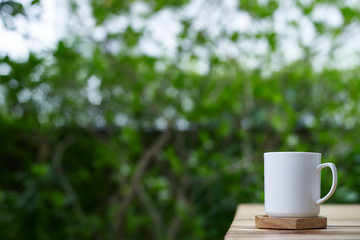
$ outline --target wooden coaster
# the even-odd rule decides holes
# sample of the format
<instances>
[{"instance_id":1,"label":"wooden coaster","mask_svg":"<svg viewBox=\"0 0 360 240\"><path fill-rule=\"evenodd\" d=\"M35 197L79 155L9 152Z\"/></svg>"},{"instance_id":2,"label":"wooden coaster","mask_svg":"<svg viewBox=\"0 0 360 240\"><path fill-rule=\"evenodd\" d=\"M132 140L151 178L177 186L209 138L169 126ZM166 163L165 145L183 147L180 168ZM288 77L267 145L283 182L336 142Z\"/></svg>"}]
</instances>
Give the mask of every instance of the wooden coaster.
<instances>
[{"instance_id":1,"label":"wooden coaster","mask_svg":"<svg viewBox=\"0 0 360 240\"><path fill-rule=\"evenodd\" d=\"M294 230L294 229L298 230L299 229L313 229L326 228L327 226L327 218L322 216L315 217L309 218L278 218L270 217L266 215L259 215L255 216L255 224L257 228L276 229L290 229Z\"/></svg>"}]
</instances>

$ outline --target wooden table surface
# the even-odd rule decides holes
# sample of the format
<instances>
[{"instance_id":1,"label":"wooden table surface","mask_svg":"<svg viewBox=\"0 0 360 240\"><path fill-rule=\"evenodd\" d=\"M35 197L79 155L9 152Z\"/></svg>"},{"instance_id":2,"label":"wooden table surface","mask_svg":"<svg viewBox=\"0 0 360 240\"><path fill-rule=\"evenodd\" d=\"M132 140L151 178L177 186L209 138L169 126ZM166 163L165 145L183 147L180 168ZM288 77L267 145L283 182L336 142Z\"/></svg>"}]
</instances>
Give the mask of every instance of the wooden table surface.
<instances>
[{"instance_id":1,"label":"wooden table surface","mask_svg":"<svg viewBox=\"0 0 360 240\"><path fill-rule=\"evenodd\" d=\"M299 230L281 230L259 229L255 227L255 215L260 215L264 214L264 204L239 204L236 213L235 217L225 237L225 240L250 239L324 239L328 240L337 239L356 239L360 240L360 205L328 204L321 205L320 210L320 215L327 217L327 229Z\"/></svg>"}]
</instances>

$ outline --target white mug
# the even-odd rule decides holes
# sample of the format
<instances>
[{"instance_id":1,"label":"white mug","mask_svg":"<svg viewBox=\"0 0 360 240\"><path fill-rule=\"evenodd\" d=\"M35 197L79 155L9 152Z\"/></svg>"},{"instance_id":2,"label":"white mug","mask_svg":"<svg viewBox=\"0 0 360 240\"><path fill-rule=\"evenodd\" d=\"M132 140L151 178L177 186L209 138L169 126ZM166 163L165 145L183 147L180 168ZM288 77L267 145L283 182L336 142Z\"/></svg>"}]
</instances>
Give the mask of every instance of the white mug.
<instances>
[{"instance_id":1,"label":"white mug","mask_svg":"<svg viewBox=\"0 0 360 240\"><path fill-rule=\"evenodd\" d=\"M265 211L268 216L273 217L316 217L319 213L321 204L331 197L335 190L337 185L337 171L336 166L332 163L327 163L321 164L321 153L305 152L268 152L264 154L264 174L265 196ZM328 166L332 171L333 179L331 189L325 197L320 198L321 169Z\"/></svg>"}]
</instances>

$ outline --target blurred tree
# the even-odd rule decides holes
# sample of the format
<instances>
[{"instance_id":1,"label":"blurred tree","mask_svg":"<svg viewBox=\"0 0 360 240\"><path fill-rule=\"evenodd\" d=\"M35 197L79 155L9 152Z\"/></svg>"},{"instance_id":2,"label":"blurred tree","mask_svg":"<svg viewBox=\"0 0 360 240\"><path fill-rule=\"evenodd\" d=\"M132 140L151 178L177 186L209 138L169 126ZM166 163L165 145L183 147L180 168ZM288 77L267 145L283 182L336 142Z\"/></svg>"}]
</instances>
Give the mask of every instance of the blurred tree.
<instances>
[{"instance_id":1,"label":"blurred tree","mask_svg":"<svg viewBox=\"0 0 360 240\"><path fill-rule=\"evenodd\" d=\"M317 151L324 153L324 159L337 163L339 174L339 187L330 202L360 202L360 156L358 119L359 113L360 66L353 55L355 66L339 68L338 63L342 61L338 53L345 44L344 39L359 23L359 7L346 2L320 1L292 1L287 4L275 1L240 1L229 9L220 1L89 1L95 25L87 26L80 10L82 6L79 2L69 0L70 17L67 37L59 41L52 51L30 54L24 62L4 55L0 57L0 218L0 239L217 239L223 236L231 221L237 202L263 202L263 152L277 150ZM169 13L178 21L174 52L159 44L166 49L158 54L147 54L142 44L157 41L147 25L152 19ZM33 1L27 5L17 1L1 1L0 14L4 27L15 30L17 25L10 23L20 15L27 17L32 5L41 5L42 1ZM340 20L336 23L321 18L315 12L332 10ZM324 171L322 191L326 193L331 183L329 174ZM170 35L169 21L157 23ZM243 18L231 25L232 15L240 13ZM134 9L137 3L147 9L137 14ZM305 34L306 29L314 29L311 41ZM296 38L296 45L286 45L290 36ZM247 21L250 27L243 30L236 27ZM318 49L325 43L330 46L325 53ZM189 16L189 12L197 6L198 12ZM105 32L104 37L95 37L98 31ZM288 60L294 49L300 53ZM125 18L125 28L117 26ZM298 18L286 15L287 10Z\"/></svg>"}]
</instances>

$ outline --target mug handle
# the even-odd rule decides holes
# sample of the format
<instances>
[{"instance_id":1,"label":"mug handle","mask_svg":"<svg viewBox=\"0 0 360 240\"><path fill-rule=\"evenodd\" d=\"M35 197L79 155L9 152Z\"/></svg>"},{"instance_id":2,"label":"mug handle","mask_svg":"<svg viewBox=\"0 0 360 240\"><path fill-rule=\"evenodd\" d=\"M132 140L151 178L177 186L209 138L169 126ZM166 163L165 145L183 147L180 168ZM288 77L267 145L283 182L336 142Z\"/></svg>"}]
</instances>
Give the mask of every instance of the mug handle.
<instances>
[{"instance_id":1,"label":"mug handle","mask_svg":"<svg viewBox=\"0 0 360 240\"><path fill-rule=\"evenodd\" d=\"M316 205L320 205L321 204L330 198L335 191L335 190L337 186L337 169L335 165L336 164L330 163L325 163L317 166L317 172L320 173L323 168L328 167L331 169L333 178L332 185L330 190L326 196L316 201Z\"/></svg>"}]
</instances>

